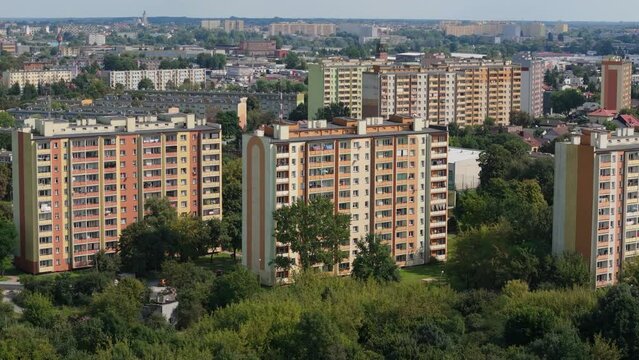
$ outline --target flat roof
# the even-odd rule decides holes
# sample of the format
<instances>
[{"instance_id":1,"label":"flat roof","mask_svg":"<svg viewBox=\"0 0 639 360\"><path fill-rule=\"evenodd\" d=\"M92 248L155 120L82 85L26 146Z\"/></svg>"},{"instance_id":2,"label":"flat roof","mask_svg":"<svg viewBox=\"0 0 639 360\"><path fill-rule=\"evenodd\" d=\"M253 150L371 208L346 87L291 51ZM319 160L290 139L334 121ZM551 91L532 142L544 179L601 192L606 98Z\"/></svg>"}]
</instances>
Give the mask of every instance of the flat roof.
<instances>
[{"instance_id":1,"label":"flat roof","mask_svg":"<svg viewBox=\"0 0 639 360\"><path fill-rule=\"evenodd\" d=\"M448 158L448 162L451 163L468 160L478 160L479 156L482 150L451 147L449 147Z\"/></svg>"}]
</instances>

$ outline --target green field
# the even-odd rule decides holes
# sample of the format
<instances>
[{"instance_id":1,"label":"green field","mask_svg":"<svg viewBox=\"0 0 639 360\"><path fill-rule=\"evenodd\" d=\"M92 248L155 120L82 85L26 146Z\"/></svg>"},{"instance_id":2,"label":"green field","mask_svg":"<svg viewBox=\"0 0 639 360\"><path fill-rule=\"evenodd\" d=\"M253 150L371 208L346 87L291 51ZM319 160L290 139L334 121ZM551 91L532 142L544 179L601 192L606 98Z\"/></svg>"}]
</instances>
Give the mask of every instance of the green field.
<instances>
[{"instance_id":1,"label":"green field","mask_svg":"<svg viewBox=\"0 0 639 360\"><path fill-rule=\"evenodd\" d=\"M447 282L445 271L445 263L441 262L434 263L411 267L408 267L400 269L401 282L420 283L424 279L434 279L438 282ZM455 244L457 238L457 234L448 234L448 257L454 252Z\"/></svg>"},{"instance_id":2,"label":"green field","mask_svg":"<svg viewBox=\"0 0 639 360\"><path fill-rule=\"evenodd\" d=\"M210 255L203 256L194 261L198 266L214 271L221 270L225 272L231 271L235 266L235 265L240 263L240 258L238 253L238 259L236 260L233 259L231 254L227 253L217 253L212 256Z\"/></svg>"}]
</instances>

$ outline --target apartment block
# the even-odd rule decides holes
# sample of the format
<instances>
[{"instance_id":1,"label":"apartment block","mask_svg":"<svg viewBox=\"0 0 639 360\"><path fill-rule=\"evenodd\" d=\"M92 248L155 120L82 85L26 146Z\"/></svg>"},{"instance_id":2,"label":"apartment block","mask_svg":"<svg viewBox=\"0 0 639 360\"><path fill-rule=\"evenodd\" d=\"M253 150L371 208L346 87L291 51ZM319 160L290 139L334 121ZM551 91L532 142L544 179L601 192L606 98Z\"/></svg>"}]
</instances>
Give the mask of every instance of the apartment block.
<instances>
[{"instance_id":1,"label":"apartment block","mask_svg":"<svg viewBox=\"0 0 639 360\"><path fill-rule=\"evenodd\" d=\"M513 62L521 66L521 111L525 112L534 117L539 117L543 115L543 84L545 72L544 60L536 59L529 53L518 54L513 57Z\"/></svg>"},{"instance_id":2,"label":"apartment block","mask_svg":"<svg viewBox=\"0 0 639 360\"><path fill-rule=\"evenodd\" d=\"M240 32L244 31L244 20L228 19L223 19L219 20L201 20L201 28L208 30L223 30L227 32L236 31L240 31Z\"/></svg>"},{"instance_id":3,"label":"apartment block","mask_svg":"<svg viewBox=\"0 0 639 360\"><path fill-rule=\"evenodd\" d=\"M560 254L567 252L578 252L583 256L589 266L593 283L597 288L612 285L618 282L625 260L639 255L639 137L631 127L611 133L604 131L583 131L582 135L574 135L569 143L557 143L555 158L555 175L553 215L553 253Z\"/></svg>"},{"instance_id":4,"label":"apartment block","mask_svg":"<svg viewBox=\"0 0 639 360\"><path fill-rule=\"evenodd\" d=\"M508 125L511 111L518 111L521 107L521 68L507 61L499 62L476 60L463 60L449 59L444 61L426 66L412 65L404 65L374 66L372 71L363 73L363 89L362 93L363 117L387 117L394 114L424 118L432 124L443 125L454 123L462 126L483 124L487 117L494 118L497 124Z\"/></svg>"},{"instance_id":5,"label":"apartment block","mask_svg":"<svg viewBox=\"0 0 639 360\"><path fill-rule=\"evenodd\" d=\"M374 65L381 65L387 62L383 60L346 60L339 58L324 60L322 62L308 65L308 119L314 119L318 110L333 103L342 103L349 107L352 117L362 119L362 80L364 72L372 70Z\"/></svg>"},{"instance_id":6,"label":"apartment block","mask_svg":"<svg viewBox=\"0 0 639 360\"><path fill-rule=\"evenodd\" d=\"M602 77L601 98L602 107L607 110L619 111L623 109L632 107L631 98L632 74L632 62L618 57L611 57L602 61L602 66L601 73Z\"/></svg>"},{"instance_id":7,"label":"apartment block","mask_svg":"<svg viewBox=\"0 0 639 360\"><path fill-rule=\"evenodd\" d=\"M219 125L208 125L202 120L196 120L194 115L177 113L150 117L131 118L114 116L72 122L44 119L26 119L23 127L13 131L13 165L14 219L19 235L19 249L16 259L17 266L32 274L64 271L92 266L97 251L115 252L121 231L144 216L144 203L148 198L167 197L180 214L195 214L203 219L220 218L222 209L221 188L221 131Z\"/></svg>"},{"instance_id":8,"label":"apartment block","mask_svg":"<svg viewBox=\"0 0 639 360\"><path fill-rule=\"evenodd\" d=\"M391 248L393 258L401 267L423 264L433 257L444 261L447 255L447 205L448 189L447 165L448 143L446 130L430 128L425 120L408 117L393 116L386 120L379 118L361 120L350 118L335 118L330 124L325 120L314 120L270 125L243 137L243 264L260 277L262 284L273 285L290 281L291 273L287 270L276 268L271 261L278 256L290 257L298 264L297 255L286 245L278 242L274 235L273 212L281 207L290 205L299 200L307 201L320 196L333 200L335 211L351 215L350 240L340 248L349 255L334 270L329 266L320 266L323 270L343 275L349 274L357 254L356 242L370 233L378 234Z\"/></svg>"},{"instance_id":9,"label":"apartment block","mask_svg":"<svg viewBox=\"0 0 639 360\"><path fill-rule=\"evenodd\" d=\"M203 84L206 80L206 69L188 69L140 70L118 71L109 71L105 72L110 87L114 88L119 84L123 85L125 90L137 90L140 81L146 78L152 81L155 90L166 90L167 83L171 82L176 86L181 86L186 80L192 84Z\"/></svg>"},{"instance_id":10,"label":"apartment block","mask_svg":"<svg viewBox=\"0 0 639 360\"><path fill-rule=\"evenodd\" d=\"M27 84L31 84L36 86L40 84L49 84L61 81L70 82L74 77L72 71L60 70L51 70L31 71L20 70L16 71L5 71L2 75L2 84L9 87L17 83L20 85L21 89Z\"/></svg>"},{"instance_id":11,"label":"apartment block","mask_svg":"<svg viewBox=\"0 0 639 360\"><path fill-rule=\"evenodd\" d=\"M440 27L447 37L451 35L456 37L465 36L472 36L476 35L489 36L497 36L502 34L504 26L508 23L496 22L486 22L464 23L453 21L445 21L440 23Z\"/></svg>"},{"instance_id":12,"label":"apartment block","mask_svg":"<svg viewBox=\"0 0 639 360\"><path fill-rule=\"evenodd\" d=\"M314 37L322 37L331 36L335 34L337 30L336 24L323 23L315 23L293 22L284 22L282 23L273 23L269 25L269 36L286 35L300 35Z\"/></svg>"}]
</instances>

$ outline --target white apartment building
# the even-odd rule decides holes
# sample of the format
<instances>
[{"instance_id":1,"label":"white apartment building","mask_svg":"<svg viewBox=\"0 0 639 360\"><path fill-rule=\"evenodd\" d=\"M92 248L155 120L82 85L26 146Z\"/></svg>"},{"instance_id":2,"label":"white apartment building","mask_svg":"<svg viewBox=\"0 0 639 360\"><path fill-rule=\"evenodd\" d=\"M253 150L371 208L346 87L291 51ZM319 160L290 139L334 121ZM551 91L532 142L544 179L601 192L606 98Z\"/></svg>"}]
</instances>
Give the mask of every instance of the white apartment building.
<instances>
[{"instance_id":1,"label":"white apartment building","mask_svg":"<svg viewBox=\"0 0 639 360\"><path fill-rule=\"evenodd\" d=\"M179 86L187 80L192 84L203 84L206 80L206 69L166 69L164 70L142 70L120 71L113 71L107 72L107 76L110 87L115 88L118 84L122 84L126 90L137 90L140 81L146 78L153 82L155 90L166 90L166 85L171 81L175 86Z\"/></svg>"},{"instance_id":2,"label":"white apartment building","mask_svg":"<svg viewBox=\"0 0 639 360\"><path fill-rule=\"evenodd\" d=\"M39 84L49 84L57 82L61 80L68 82L74 78L72 71L60 70L25 71L21 70L19 71L7 71L2 73L2 84L9 87L17 83L19 84L21 89L27 84L32 84L37 86Z\"/></svg>"}]
</instances>

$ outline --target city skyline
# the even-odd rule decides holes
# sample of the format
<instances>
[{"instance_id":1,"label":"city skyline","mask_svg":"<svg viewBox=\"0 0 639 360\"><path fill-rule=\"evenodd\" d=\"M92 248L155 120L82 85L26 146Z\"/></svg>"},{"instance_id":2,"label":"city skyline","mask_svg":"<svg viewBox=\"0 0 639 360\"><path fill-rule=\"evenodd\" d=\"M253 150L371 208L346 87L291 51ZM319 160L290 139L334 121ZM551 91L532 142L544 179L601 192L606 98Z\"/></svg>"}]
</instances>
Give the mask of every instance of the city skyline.
<instances>
[{"instance_id":1,"label":"city skyline","mask_svg":"<svg viewBox=\"0 0 639 360\"><path fill-rule=\"evenodd\" d=\"M35 0L28 2L10 2L3 10L2 18L62 18L85 17L127 17L140 16L145 9L149 16L179 16L199 18L219 18L232 16L250 18L269 18L273 17L296 18L409 19L433 19L543 21L639 21L632 11L624 11L623 8L631 9L633 0L614 0L615 6L602 7L600 2L589 0L582 1L572 0L557 2L542 0L536 2L495 0L489 0L478 2L467 0L433 1L422 3L416 0L399 0L392 3L381 3L374 7L370 7L370 3L359 0L351 1L346 5L336 0L328 0L321 3L310 3L303 7L297 2L290 0L279 0L275 6L271 3L255 0L250 0L226 4L224 9L219 9L212 3L206 3L196 0L188 0L178 3L166 1L141 0L136 2L135 6L123 0L115 0L108 2L92 2L91 6L87 6L87 2L78 0L66 0L64 6L44 0Z\"/></svg>"}]
</instances>

